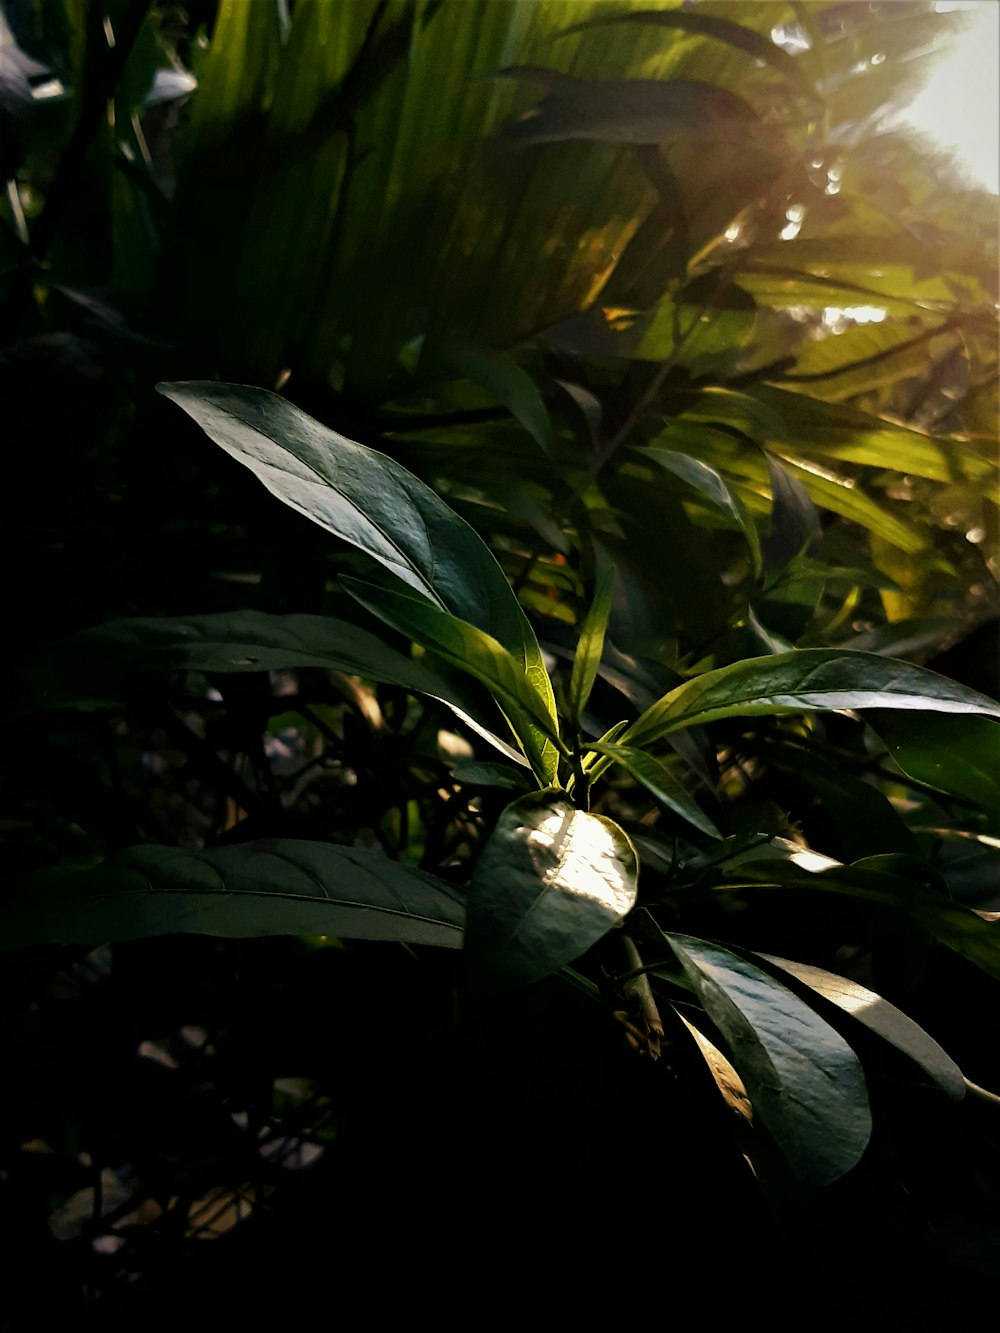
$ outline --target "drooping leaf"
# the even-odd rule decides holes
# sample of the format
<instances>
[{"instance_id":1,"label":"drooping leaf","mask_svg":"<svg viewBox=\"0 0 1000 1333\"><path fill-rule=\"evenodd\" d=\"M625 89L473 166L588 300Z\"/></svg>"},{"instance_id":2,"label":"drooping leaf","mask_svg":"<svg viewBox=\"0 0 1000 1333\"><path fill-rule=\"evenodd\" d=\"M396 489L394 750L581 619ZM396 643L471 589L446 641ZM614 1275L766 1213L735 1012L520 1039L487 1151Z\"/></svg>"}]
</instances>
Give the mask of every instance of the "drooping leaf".
<instances>
[{"instance_id":1,"label":"drooping leaf","mask_svg":"<svg viewBox=\"0 0 1000 1333\"><path fill-rule=\"evenodd\" d=\"M775 714L821 709L901 709L954 714L976 714L1000 719L1000 703L923 668L874 654L823 649L804 649L740 662L708 672L677 687L644 712L622 737L624 744L641 747L674 730L727 717Z\"/></svg>"},{"instance_id":2,"label":"drooping leaf","mask_svg":"<svg viewBox=\"0 0 1000 1333\"><path fill-rule=\"evenodd\" d=\"M156 846L135 847L117 854L93 870L44 873L5 898L0 922L0 949L43 944L95 944L176 933L191 933L244 938L280 934L308 934L460 947L464 914L462 895L450 886L417 869L356 848L287 839L270 839L198 851Z\"/></svg>"},{"instance_id":3,"label":"drooping leaf","mask_svg":"<svg viewBox=\"0 0 1000 1333\"><path fill-rule=\"evenodd\" d=\"M759 957L793 977L819 994L901 1051L917 1064L955 1101L964 1099L966 1089L964 1076L956 1064L930 1035L903 1012L876 993L860 985L821 968L760 952Z\"/></svg>"},{"instance_id":4,"label":"drooping leaf","mask_svg":"<svg viewBox=\"0 0 1000 1333\"><path fill-rule=\"evenodd\" d=\"M463 376L487 391L508 409L515 418L532 436L546 454L551 455L553 446L551 421L542 396L535 382L508 354L475 344L455 341L449 341L436 350L438 358L455 369Z\"/></svg>"},{"instance_id":5,"label":"drooping leaf","mask_svg":"<svg viewBox=\"0 0 1000 1333\"><path fill-rule=\"evenodd\" d=\"M780 856L767 855L770 849L756 849L728 868L717 884L721 888L752 888L808 891L857 899L894 911L995 978L1000 980L1000 929L934 888L928 888L913 879L875 868L871 863L878 858L866 858L867 865L843 866L813 851L792 847Z\"/></svg>"},{"instance_id":6,"label":"drooping leaf","mask_svg":"<svg viewBox=\"0 0 1000 1333\"><path fill-rule=\"evenodd\" d=\"M730 1058L744 1083L756 1113L773 1136L795 1175L806 1184L825 1185L845 1174L860 1160L870 1138L871 1120L864 1077L858 1058L840 1035L788 989L751 964L722 947L694 937L669 934L668 940L710 1018L726 1039Z\"/></svg>"},{"instance_id":7,"label":"drooping leaf","mask_svg":"<svg viewBox=\"0 0 1000 1333\"><path fill-rule=\"evenodd\" d=\"M582 140L635 145L658 144L671 136L680 135L695 139L747 136L758 119L746 100L727 90L693 80L582 80L544 68L524 67L501 70L500 74L542 84L548 93L540 105L503 129L506 136L527 145Z\"/></svg>"},{"instance_id":8,"label":"drooping leaf","mask_svg":"<svg viewBox=\"0 0 1000 1333\"><path fill-rule=\"evenodd\" d=\"M638 867L635 852L626 834L610 819L582 812L555 791L542 791L520 799L504 811L474 870L469 896L466 947L471 978L482 985L523 984L538 980L580 956L626 916L635 902Z\"/></svg>"},{"instance_id":9,"label":"drooping leaf","mask_svg":"<svg viewBox=\"0 0 1000 1333\"><path fill-rule=\"evenodd\" d=\"M524 792L530 789L530 783L524 770L497 763L473 762L463 762L456 765L452 771L455 780L464 784L500 788Z\"/></svg>"},{"instance_id":10,"label":"drooping leaf","mask_svg":"<svg viewBox=\"0 0 1000 1333\"><path fill-rule=\"evenodd\" d=\"M333 617L302 615L274 615L246 610L198 616L142 618L113 621L46 646L37 653L27 674L31 705L48 709L65 708L90 709L120 705L144 689L158 673L188 670L217 674L238 674L313 667L344 672L430 696L452 708L479 734L512 759L525 762L493 728L503 720L483 715L482 704L451 675L406 655L363 628Z\"/></svg>"},{"instance_id":11,"label":"drooping leaf","mask_svg":"<svg viewBox=\"0 0 1000 1333\"><path fill-rule=\"evenodd\" d=\"M568 715L571 722L578 728L587 704L600 666L612 603L614 568L608 561L599 566L593 600L582 625L574 657L568 694Z\"/></svg>"},{"instance_id":12,"label":"drooping leaf","mask_svg":"<svg viewBox=\"0 0 1000 1333\"><path fill-rule=\"evenodd\" d=\"M684 10L655 10L600 16L574 25L564 31L568 34L613 24L639 24L665 27L720 41L736 48L769 65L794 85L799 92L814 102L822 101L794 57L764 35L725 18Z\"/></svg>"},{"instance_id":13,"label":"drooping leaf","mask_svg":"<svg viewBox=\"0 0 1000 1333\"><path fill-rule=\"evenodd\" d=\"M819 537L820 527L817 510L803 482L792 475L776 458L768 453L767 461L770 478L772 500L770 529L763 545L764 560L769 569L782 568L802 553Z\"/></svg>"},{"instance_id":14,"label":"drooping leaf","mask_svg":"<svg viewBox=\"0 0 1000 1333\"><path fill-rule=\"evenodd\" d=\"M558 764L558 727L553 714L517 660L494 637L419 597L342 576L341 583L358 602L395 629L431 650L450 666L474 676L490 690L505 713L537 776L547 786L554 781Z\"/></svg>"},{"instance_id":15,"label":"drooping leaf","mask_svg":"<svg viewBox=\"0 0 1000 1333\"><path fill-rule=\"evenodd\" d=\"M939 790L973 803L996 815L1000 815L1000 725L988 718L977 716L946 717L929 713L903 720L893 713L880 709L866 710L865 718L886 745L892 757L905 774Z\"/></svg>"},{"instance_id":16,"label":"drooping leaf","mask_svg":"<svg viewBox=\"0 0 1000 1333\"><path fill-rule=\"evenodd\" d=\"M682 479L731 517L746 539L750 553L754 574L759 575L762 565L761 541L753 520L739 496L728 484L717 470L701 460L680 452L659 448L654 445L642 450L643 454L651 457L662 467Z\"/></svg>"},{"instance_id":17,"label":"drooping leaf","mask_svg":"<svg viewBox=\"0 0 1000 1333\"><path fill-rule=\"evenodd\" d=\"M655 798L703 833L718 840L722 835L714 823L703 811L674 773L662 761L642 750L603 741L591 743L588 748L608 757L626 769L632 777L650 792Z\"/></svg>"}]
</instances>

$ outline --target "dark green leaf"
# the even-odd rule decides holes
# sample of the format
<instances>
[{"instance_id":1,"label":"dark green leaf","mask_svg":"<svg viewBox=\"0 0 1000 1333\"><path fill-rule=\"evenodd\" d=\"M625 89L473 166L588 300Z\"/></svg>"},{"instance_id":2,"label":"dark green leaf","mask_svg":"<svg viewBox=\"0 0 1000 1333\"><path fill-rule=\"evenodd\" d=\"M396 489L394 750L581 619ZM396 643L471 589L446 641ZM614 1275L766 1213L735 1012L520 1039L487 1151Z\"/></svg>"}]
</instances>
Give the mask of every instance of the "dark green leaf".
<instances>
[{"instance_id":1,"label":"dark green leaf","mask_svg":"<svg viewBox=\"0 0 1000 1333\"><path fill-rule=\"evenodd\" d=\"M988 718L977 716L946 717L929 713L905 718L876 708L865 712L865 718L886 745L892 757L904 773L939 790L980 806L993 814L1000 815L1000 726Z\"/></svg>"},{"instance_id":2,"label":"dark green leaf","mask_svg":"<svg viewBox=\"0 0 1000 1333\"><path fill-rule=\"evenodd\" d=\"M447 664L478 679L487 686L505 712L535 772L545 786L554 781L558 764L558 725L543 698L516 659L490 635L419 597L343 577L341 583L356 600L392 627L432 651Z\"/></svg>"},{"instance_id":3,"label":"dark green leaf","mask_svg":"<svg viewBox=\"0 0 1000 1333\"><path fill-rule=\"evenodd\" d=\"M576 140L590 140L626 144L657 144L674 135L692 138L745 137L758 119L746 100L722 88L696 81L608 80L594 83L532 66L500 71L503 75L545 84L549 93L540 105L503 129L506 136L528 145Z\"/></svg>"},{"instance_id":4,"label":"dark green leaf","mask_svg":"<svg viewBox=\"0 0 1000 1333\"><path fill-rule=\"evenodd\" d=\"M709 672L677 687L648 709L627 731L622 741L631 746L645 746L670 731L727 717L777 714L818 709L903 709L954 714L979 714L1000 719L1000 704L923 668L874 654L823 649L805 649L744 661Z\"/></svg>"},{"instance_id":5,"label":"dark green leaf","mask_svg":"<svg viewBox=\"0 0 1000 1333\"><path fill-rule=\"evenodd\" d=\"M481 984L521 984L538 980L580 956L626 916L635 902L638 867L635 852L626 834L612 820L580 811L553 790L522 797L503 813L477 864L471 886L465 947L472 976Z\"/></svg>"},{"instance_id":6,"label":"dark green leaf","mask_svg":"<svg viewBox=\"0 0 1000 1333\"><path fill-rule=\"evenodd\" d=\"M820 534L819 517L815 506L803 482L794 476L776 459L768 453L767 460L770 478L772 499L770 531L763 544L764 561L769 569L782 568L806 549Z\"/></svg>"},{"instance_id":7,"label":"dark green leaf","mask_svg":"<svg viewBox=\"0 0 1000 1333\"><path fill-rule=\"evenodd\" d=\"M843 1175L859 1162L872 1132L864 1075L857 1057L841 1036L788 989L751 964L720 946L685 935L667 936L706 1012L727 1042L730 1057L749 1094L754 1110L773 1136L795 1175L807 1185L826 1185Z\"/></svg>"},{"instance_id":8,"label":"dark green leaf","mask_svg":"<svg viewBox=\"0 0 1000 1333\"><path fill-rule=\"evenodd\" d=\"M612 604L614 567L606 561L599 565L593 600L582 625L573 663L568 694L568 717L575 727L579 727L601 662L606 632Z\"/></svg>"},{"instance_id":9,"label":"dark green leaf","mask_svg":"<svg viewBox=\"0 0 1000 1333\"><path fill-rule=\"evenodd\" d=\"M722 835L711 819L704 813L682 783L663 762L644 751L607 742L602 740L591 744L588 748L608 757L620 764L659 801L709 837L719 839Z\"/></svg>"},{"instance_id":10,"label":"dark green leaf","mask_svg":"<svg viewBox=\"0 0 1000 1333\"><path fill-rule=\"evenodd\" d=\"M460 947L464 914L462 896L450 886L414 868L359 849L290 839L271 839L199 851L154 846L130 848L90 871L42 874L4 901L0 948L44 944L95 944L176 933L250 937L279 934L310 934Z\"/></svg>"},{"instance_id":11,"label":"dark green leaf","mask_svg":"<svg viewBox=\"0 0 1000 1333\"><path fill-rule=\"evenodd\" d=\"M517 658L541 691L551 693L535 636L494 557L474 531L431 490L395 461L323 426L279 396L259 389L207 382L158 385L160 391L184 409L214 441L251 470L284 503L367 554L427 600L490 633Z\"/></svg>"},{"instance_id":12,"label":"dark green leaf","mask_svg":"<svg viewBox=\"0 0 1000 1333\"><path fill-rule=\"evenodd\" d=\"M904 1013L877 994L858 984L820 968L767 954L762 952L759 957L790 975L822 996L905 1054L917 1064L955 1100L963 1100L966 1090L964 1076L956 1064L930 1035Z\"/></svg>"},{"instance_id":13,"label":"dark green leaf","mask_svg":"<svg viewBox=\"0 0 1000 1333\"><path fill-rule=\"evenodd\" d=\"M743 533L750 551L754 574L759 575L762 564L761 542L753 520L739 496L728 484L718 471L706 463L689 455L655 446L643 450L644 455L650 456L662 467L680 478L729 515Z\"/></svg>"},{"instance_id":14,"label":"dark green leaf","mask_svg":"<svg viewBox=\"0 0 1000 1333\"><path fill-rule=\"evenodd\" d=\"M458 370L464 377L487 391L508 409L532 436L546 454L551 455L553 446L551 421L541 394L531 377L507 354L479 345L452 341L445 344L437 351L438 358Z\"/></svg>"}]
</instances>

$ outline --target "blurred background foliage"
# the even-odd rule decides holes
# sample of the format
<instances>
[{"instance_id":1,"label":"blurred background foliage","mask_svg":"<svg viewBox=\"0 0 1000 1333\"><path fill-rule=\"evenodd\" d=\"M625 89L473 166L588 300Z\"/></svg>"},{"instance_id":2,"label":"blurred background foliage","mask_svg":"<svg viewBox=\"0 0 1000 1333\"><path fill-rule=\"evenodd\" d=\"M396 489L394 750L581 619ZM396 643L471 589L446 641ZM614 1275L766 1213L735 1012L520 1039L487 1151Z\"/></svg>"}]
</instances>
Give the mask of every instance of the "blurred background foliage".
<instances>
[{"instance_id":1,"label":"blurred background foliage","mask_svg":"<svg viewBox=\"0 0 1000 1333\"><path fill-rule=\"evenodd\" d=\"M0 12L0 298L6 482L0 499L11 633L28 648L119 617L209 612L344 613L336 576L353 558L267 496L152 392L156 380L221 378L276 389L331 427L390 453L439 490L493 547L557 664L569 660L596 564L610 553L617 564L610 642L592 719L601 728L691 672L791 646L842 645L913 657L995 695L1000 565L997 512L997 199L960 176L942 153L885 122L923 80L962 16L928 3L625 3L561 0L5 0ZM53 1236L73 1240L57 1263L59 1300L126 1296L136 1272L157 1292L159 1254L200 1274L198 1208L262 1211L261 1254L288 1217L314 1217L279 1159L347 1136L335 1183L365 1215L413 1164L400 1148L371 1175L392 1120L380 1098L410 1098L440 1064L432 1108L450 1124L438 964L292 942L120 946L80 962L22 961L10 973L20 1078L7 1136L19 1146L9 1217L24 1219L24 1262L51 1265ZM59 666L119 701L115 708L39 716L22 705L42 692L34 660L7 684L13 761L4 778L8 867L23 871L149 839L185 845L278 833L371 845L460 874L503 802L487 784L467 809L452 784L476 742L434 705L318 670L166 677L154 690L78 639ZM711 777L730 804L730 829L798 830L831 855L863 855L864 825L798 750L739 757L737 732ZM502 1190L506 1163L543 1162L511 1072L515 1047L540 1082L535 1113L581 1096L563 996L547 1018L565 1049L554 1061L527 1011L492 1033L500 1053L476 1052L458 1098L506 1142L487 1178ZM905 818L956 873L969 902L997 910L979 838L997 833L995 813L966 816L910 784L865 819ZM580 1118L553 1178L568 1200L584 1189L570 1165L602 1122L625 1132L638 1084L651 1122L657 1097L603 1027L588 1053ZM902 1257L932 1223L905 1221L893 1177L843 1204L881 1198ZM726 1170L695 1150L686 1185L751 1207ZM950 1139L928 1156L923 1203L956 1212L943 1184L961 1149ZM872 778L860 727L833 717L823 739ZM705 1109L696 1092L673 1114L692 1144ZM153 1227L134 1217L138 1196L103 1173L143 1180ZM454 1150L428 1105L417 1128L442 1154ZM748 1275L776 1241L764 1223L745 1260ZM328 985L362 1013L332 1020ZM390 1030L397 1070L372 1076ZM301 1014L324 1011L315 1040L298 1037ZM330 1111L330 1082L364 1091ZM145 976L163 982L163 994L138 1000ZM436 1188L423 1158L416 1200ZM397 1014L412 1005L415 1018L401 1040ZM643 819L626 784L615 799ZM361 1249L341 1222L343 1254ZM317 1245L304 1220L296 1243Z\"/></svg>"}]
</instances>

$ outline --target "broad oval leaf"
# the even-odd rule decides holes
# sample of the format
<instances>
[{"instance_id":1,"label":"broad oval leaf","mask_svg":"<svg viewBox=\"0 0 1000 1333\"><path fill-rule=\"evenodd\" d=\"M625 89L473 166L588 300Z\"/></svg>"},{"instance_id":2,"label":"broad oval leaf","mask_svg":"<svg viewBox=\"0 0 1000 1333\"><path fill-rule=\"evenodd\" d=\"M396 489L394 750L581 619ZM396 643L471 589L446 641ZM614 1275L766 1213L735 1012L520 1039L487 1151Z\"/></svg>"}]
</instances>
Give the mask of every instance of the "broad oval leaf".
<instances>
[{"instance_id":1,"label":"broad oval leaf","mask_svg":"<svg viewBox=\"0 0 1000 1333\"><path fill-rule=\"evenodd\" d=\"M729 717L775 714L821 709L905 709L956 714L977 714L1000 719L1000 704L979 693L910 663L868 653L819 649L803 649L739 662L708 672L677 687L646 710L622 737L623 745L644 746L673 730Z\"/></svg>"},{"instance_id":2,"label":"broad oval leaf","mask_svg":"<svg viewBox=\"0 0 1000 1333\"><path fill-rule=\"evenodd\" d=\"M421 481L395 461L318 423L292 404L270 392L245 386L193 381L158 385L159 391L183 408L215 442L248 468L285 504L364 552L431 603L483 629L506 647L527 671L555 718L554 700L535 635L493 555L470 526Z\"/></svg>"},{"instance_id":3,"label":"broad oval leaf","mask_svg":"<svg viewBox=\"0 0 1000 1333\"><path fill-rule=\"evenodd\" d=\"M43 873L4 900L0 949L43 944L95 944L178 933L191 933L239 938L302 933L460 948L465 909L462 895L450 886L417 869L356 848L287 839L270 839L198 851L158 846L137 847L118 853L93 870Z\"/></svg>"},{"instance_id":4,"label":"broad oval leaf","mask_svg":"<svg viewBox=\"0 0 1000 1333\"><path fill-rule=\"evenodd\" d=\"M635 903L638 867L634 848L624 831L610 819L577 810L568 800L552 790L530 794L505 809L477 864L471 881L465 949L472 979L482 985L523 984L539 980L580 956L626 916Z\"/></svg>"},{"instance_id":5,"label":"broad oval leaf","mask_svg":"<svg viewBox=\"0 0 1000 1333\"><path fill-rule=\"evenodd\" d=\"M960 1069L935 1040L921 1027L900 1010L876 993L856 983L817 967L760 952L759 957L813 990L901 1051L917 1064L954 1100L963 1100L966 1090L965 1079Z\"/></svg>"},{"instance_id":6,"label":"broad oval leaf","mask_svg":"<svg viewBox=\"0 0 1000 1333\"><path fill-rule=\"evenodd\" d=\"M856 1055L842 1037L799 998L760 969L718 945L687 935L666 936L705 1010L727 1042L729 1057L746 1087L756 1114L769 1130L797 1178L809 1185L825 1185L839 1178L858 1163L868 1143L872 1126L864 1075Z\"/></svg>"}]
</instances>

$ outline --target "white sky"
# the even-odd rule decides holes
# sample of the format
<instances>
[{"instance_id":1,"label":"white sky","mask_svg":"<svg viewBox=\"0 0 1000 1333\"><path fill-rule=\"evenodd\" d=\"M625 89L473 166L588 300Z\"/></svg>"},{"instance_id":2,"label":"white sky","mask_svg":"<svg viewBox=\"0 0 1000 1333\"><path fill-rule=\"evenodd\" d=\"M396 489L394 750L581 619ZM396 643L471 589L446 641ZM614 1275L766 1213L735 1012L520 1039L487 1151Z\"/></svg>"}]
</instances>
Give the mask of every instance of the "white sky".
<instances>
[{"instance_id":1,"label":"white sky","mask_svg":"<svg viewBox=\"0 0 1000 1333\"><path fill-rule=\"evenodd\" d=\"M1000 192L1000 0L959 0L959 4L938 0L937 9L961 9L969 12L967 29L959 34L950 51L942 56L928 85L903 114L903 120L934 138L941 146L952 151L962 167L994 193Z\"/></svg>"}]
</instances>

